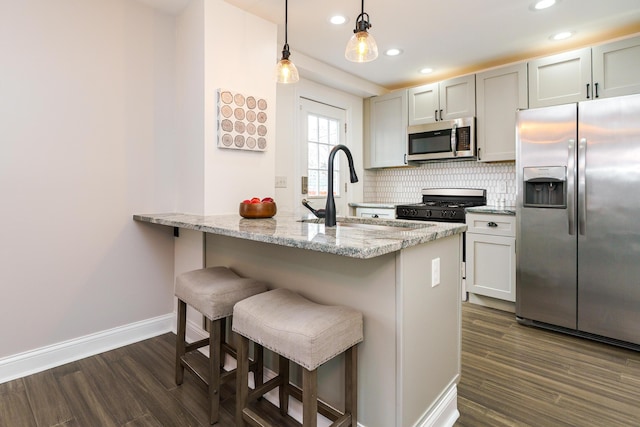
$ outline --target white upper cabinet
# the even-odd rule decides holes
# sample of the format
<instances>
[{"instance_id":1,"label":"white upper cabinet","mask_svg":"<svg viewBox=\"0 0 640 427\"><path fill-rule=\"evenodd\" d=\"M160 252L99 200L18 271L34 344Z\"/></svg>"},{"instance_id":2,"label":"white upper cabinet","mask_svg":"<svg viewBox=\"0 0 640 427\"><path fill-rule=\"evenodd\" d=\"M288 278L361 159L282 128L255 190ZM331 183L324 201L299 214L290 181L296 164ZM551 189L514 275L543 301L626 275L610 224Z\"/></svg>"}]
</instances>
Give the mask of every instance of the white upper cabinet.
<instances>
[{"instance_id":1,"label":"white upper cabinet","mask_svg":"<svg viewBox=\"0 0 640 427\"><path fill-rule=\"evenodd\" d=\"M527 83L527 63L521 63L483 72L476 75L477 120L476 124L478 151L478 160L486 162L515 160L515 134L516 110L528 108Z\"/></svg>"},{"instance_id":2,"label":"white upper cabinet","mask_svg":"<svg viewBox=\"0 0 640 427\"><path fill-rule=\"evenodd\" d=\"M592 99L626 95L640 93L640 37L631 38L605 44L591 48L586 48L542 58L529 62L529 106L532 108L578 102Z\"/></svg>"},{"instance_id":3,"label":"white upper cabinet","mask_svg":"<svg viewBox=\"0 0 640 427\"><path fill-rule=\"evenodd\" d=\"M433 83L409 89L408 97L409 107L409 124L410 126L418 124L431 123L437 121L440 108L439 97L439 83Z\"/></svg>"},{"instance_id":4,"label":"white upper cabinet","mask_svg":"<svg viewBox=\"0 0 640 427\"><path fill-rule=\"evenodd\" d=\"M533 108L577 102L585 100L591 91L591 48L586 48L541 58L528 63L529 74L529 106Z\"/></svg>"},{"instance_id":5,"label":"white upper cabinet","mask_svg":"<svg viewBox=\"0 0 640 427\"><path fill-rule=\"evenodd\" d=\"M429 84L409 89L409 126L436 122L440 120L448 120L456 118L475 116L475 75L471 75L451 79L436 83Z\"/></svg>"},{"instance_id":6,"label":"white upper cabinet","mask_svg":"<svg viewBox=\"0 0 640 427\"><path fill-rule=\"evenodd\" d=\"M406 155L407 145L407 89L395 91L381 96L371 97L365 105L368 112L368 133L368 143L365 143L365 168L397 167L407 165Z\"/></svg>"},{"instance_id":7,"label":"white upper cabinet","mask_svg":"<svg viewBox=\"0 0 640 427\"><path fill-rule=\"evenodd\" d=\"M594 47L592 51L594 96L602 98L626 95L640 93L640 37L634 37L634 38L622 40Z\"/></svg>"}]
</instances>

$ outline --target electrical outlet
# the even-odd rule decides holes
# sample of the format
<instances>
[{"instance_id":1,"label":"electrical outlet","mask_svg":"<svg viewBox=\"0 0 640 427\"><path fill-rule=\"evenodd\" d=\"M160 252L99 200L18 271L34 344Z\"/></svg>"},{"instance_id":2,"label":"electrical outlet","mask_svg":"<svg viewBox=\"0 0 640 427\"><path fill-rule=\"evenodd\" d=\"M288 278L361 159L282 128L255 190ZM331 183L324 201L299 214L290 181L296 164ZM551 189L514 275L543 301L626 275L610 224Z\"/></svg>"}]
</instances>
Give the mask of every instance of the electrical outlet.
<instances>
[{"instance_id":1,"label":"electrical outlet","mask_svg":"<svg viewBox=\"0 0 640 427\"><path fill-rule=\"evenodd\" d=\"M436 259L432 259L432 264L431 268L432 272L432 287L434 287L440 284L440 258L434 258Z\"/></svg>"},{"instance_id":2,"label":"electrical outlet","mask_svg":"<svg viewBox=\"0 0 640 427\"><path fill-rule=\"evenodd\" d=\"M506 181L499 181L497 187L497 193L503 194L507 192L506 188L507 184Z\"/></svg>"},{"instance_id":3,"label":"electrical outlet","mask_svg":"<svg viewBox=\"0 0 640 427\"><path fill-rule=\"evenodd\" d=\"M287 188L287 177L285 176L276 176L275 179L275 188Z\"/></svg>"}]
</instances>

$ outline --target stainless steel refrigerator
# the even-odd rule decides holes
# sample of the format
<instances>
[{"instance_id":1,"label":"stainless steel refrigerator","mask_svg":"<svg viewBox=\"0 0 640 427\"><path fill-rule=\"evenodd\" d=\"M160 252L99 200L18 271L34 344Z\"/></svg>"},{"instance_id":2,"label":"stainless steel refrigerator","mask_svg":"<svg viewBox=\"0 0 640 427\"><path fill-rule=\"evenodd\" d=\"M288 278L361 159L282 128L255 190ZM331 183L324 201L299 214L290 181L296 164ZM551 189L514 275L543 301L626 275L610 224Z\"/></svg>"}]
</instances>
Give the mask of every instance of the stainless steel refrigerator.
<instances>
[{"instance_id":1,"label":"stainless steel refrigerator","mask_svg":"<svg viewBox=\"0 0 640 427\"><path fill-rule=\"evenodd\" d=\"M521 323L552 328L633 347L640 344L640 94L622 97L592 100L573 104L519 111L517 115L517 247L516 315Z\"/></svg>"}]
</instances>

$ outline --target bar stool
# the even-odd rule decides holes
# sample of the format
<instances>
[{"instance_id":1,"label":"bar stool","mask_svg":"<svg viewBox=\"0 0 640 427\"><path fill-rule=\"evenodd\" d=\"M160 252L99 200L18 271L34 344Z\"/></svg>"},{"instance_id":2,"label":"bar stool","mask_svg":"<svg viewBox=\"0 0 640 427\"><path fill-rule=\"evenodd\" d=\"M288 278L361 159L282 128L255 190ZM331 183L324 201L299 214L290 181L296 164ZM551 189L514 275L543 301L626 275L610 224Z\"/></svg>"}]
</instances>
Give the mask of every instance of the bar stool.
<instances>
[{"instance_id":1,"label":"bar stool","mask_svg":"<svg viewBox=\"0 0 640 427\"><path fill-rule=\"evenodd\" d=\"M254 426L271 426L268 422L247 404L279 386L279 408L282 416L286 416L288 411L288 399L291 394L303 403L303 427L316 427L318 412L333 421L332 426L357 426L357 344L363 340L363 323L362 314L354 309L342 306L331 306L316 304L287 289L277 289L250 297L237 303L234 308L233 332L238 333L236 391L236 427L245 426L247 422ZM345 353L345 409L342 413L317 399L317 368L340 353ZM279 372L276 377L250 391L248 387L248 345L250 340L278 354ZM302 366L303 385L301 390L289 382L289 360Z\"/></svg>"},{"instance_id":2,"label":"bar stool","mask_svg":"<svg viewBox=\"0 0 640 427\"><path fill-rule=\"evenodd\" d=\"M208 388L210 411L210 424L217 423L219 416L219 386L226 381L232 380L236 370L228 371L223 370L225 353L236 357L236 350L226 343L226 319L232 315L234 304L243 299L268 290L266 284L253 279L242 278L226 267L212 267L188 272L178 275L175 284L175 294L178 299L177 322L177 335L175 369L175 381L178 386L183 382L185 368L195 374ZM186 314L187 304L205 316L210 337L191 343L186 343ZM189 353L209 344L208 378L197 371L194 364L188 360ZM262 384L262 347L257 345L254 349L255 368L254 373L256 384Z\"/></svg>"}]
</instances>

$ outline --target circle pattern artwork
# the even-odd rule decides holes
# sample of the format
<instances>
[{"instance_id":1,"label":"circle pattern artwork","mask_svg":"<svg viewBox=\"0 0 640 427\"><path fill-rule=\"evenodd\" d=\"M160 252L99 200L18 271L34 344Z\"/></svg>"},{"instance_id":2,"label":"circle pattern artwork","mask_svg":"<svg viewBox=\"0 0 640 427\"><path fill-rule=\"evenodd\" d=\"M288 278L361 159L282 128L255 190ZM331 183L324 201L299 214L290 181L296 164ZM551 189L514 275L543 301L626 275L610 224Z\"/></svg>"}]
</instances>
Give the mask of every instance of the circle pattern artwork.
<instances>
[{"instance_id":1,"label":"circle pattern artwork","mask_svg":"<svg viewBox=\"0 0 640 427\"><path fill-rule=\"evenodd\" d=\"M259 151L264 151L268 144L268 122L267 99L253 96L246 96L241 93L228 90L218 89L218 147L224 148Z\"/></svg>"},{"instance_id":2,"label":"circle pattern artwork","mask_svg":"<svg viewBox=\"0 0 640 427\"><path fill-rule=\"evenodd\" d=\"M222 143L225 147L229 147L231 146L233 142L233 138L230 134L226 133L225 132L222 136Z\"/></svg>"}]
</instances>

